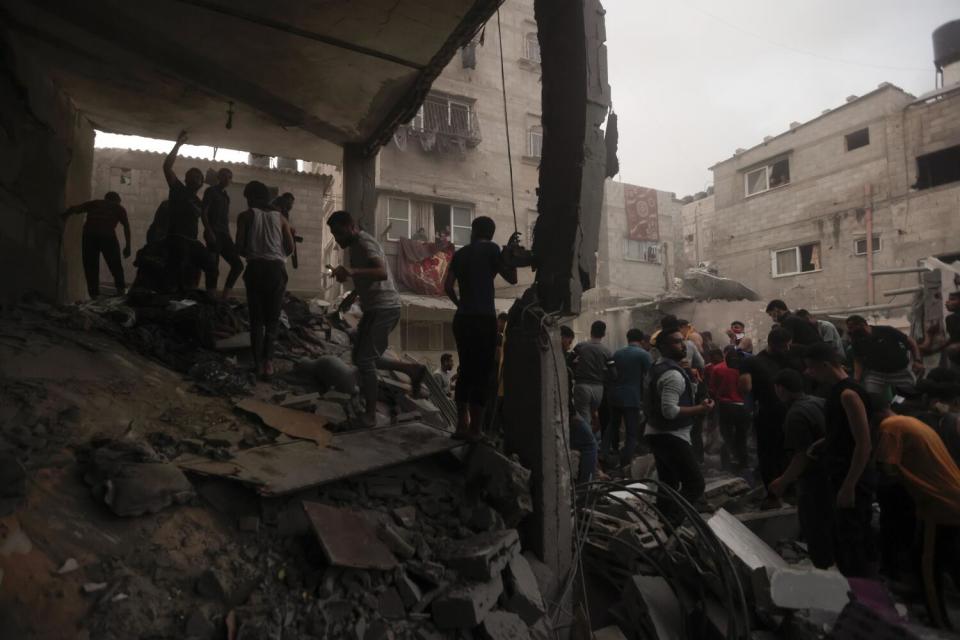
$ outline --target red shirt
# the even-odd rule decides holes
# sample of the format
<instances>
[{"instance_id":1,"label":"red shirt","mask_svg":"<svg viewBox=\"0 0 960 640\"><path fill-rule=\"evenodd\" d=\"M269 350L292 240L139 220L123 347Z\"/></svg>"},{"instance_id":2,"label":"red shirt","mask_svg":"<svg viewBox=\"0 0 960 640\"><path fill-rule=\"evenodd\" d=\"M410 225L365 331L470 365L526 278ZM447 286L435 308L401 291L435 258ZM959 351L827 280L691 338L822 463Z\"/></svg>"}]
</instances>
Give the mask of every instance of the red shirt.
<instances>
[{"instance_id":1,"label":"red shirt","mask_svg":"<svg viewBox=\"0 0 960 640\"><path fill-rule=\"evenodd\" d=\"M744 399L738 389L738 382L740 374L738 369L730 368L724 361L713 366L711 370L709 384L709 390L710 394L716 402L723 404L744 403Z\"/></svg>"},{"instance_id":2,"label":"red shirt","mask_svg":"<svg viewBox=\"0 0 960 640\"><path fill-rule=\"evenodd\" d=\"M98 235L112 235L117 225L122 222L127 224L127 213L121 205L105 200L94 200L83 204L77 209L86 212L86 219L83 232Z\"/></svg>"}]
</instances>

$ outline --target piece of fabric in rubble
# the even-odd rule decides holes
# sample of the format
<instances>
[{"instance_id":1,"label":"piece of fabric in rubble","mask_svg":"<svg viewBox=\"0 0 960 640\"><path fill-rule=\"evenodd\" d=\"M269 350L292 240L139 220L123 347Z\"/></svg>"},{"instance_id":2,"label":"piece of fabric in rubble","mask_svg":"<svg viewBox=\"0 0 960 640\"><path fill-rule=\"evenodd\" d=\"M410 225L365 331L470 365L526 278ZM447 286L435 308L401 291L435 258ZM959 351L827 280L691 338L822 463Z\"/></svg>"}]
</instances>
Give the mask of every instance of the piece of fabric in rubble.
<instances>
[{"instance_id":1,"label":"piece of fabric in rubble","mask_svg":"<svg viewBox=\"0 0 960 640\"><path fill-rule=\"evenodd\" d=\"M454 246L449 243L443 245L406 239L400 239L397 267L397 278L402 285L414 293L426 295L443 295L443 284L454 253Z\"/></svg>"}]
</instances>

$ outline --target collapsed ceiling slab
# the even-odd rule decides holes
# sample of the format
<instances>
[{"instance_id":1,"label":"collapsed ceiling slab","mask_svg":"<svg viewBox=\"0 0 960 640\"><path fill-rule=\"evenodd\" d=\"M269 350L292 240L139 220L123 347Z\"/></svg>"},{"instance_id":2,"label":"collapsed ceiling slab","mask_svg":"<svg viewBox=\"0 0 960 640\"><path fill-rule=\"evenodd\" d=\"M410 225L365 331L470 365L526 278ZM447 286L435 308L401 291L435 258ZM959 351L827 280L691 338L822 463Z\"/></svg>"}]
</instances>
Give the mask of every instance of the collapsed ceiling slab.
<instances>
[{"instance_id":1,"label":"collapsed ceiling slab","mask_svg":"<svg viewBox=\"0 0 960 640\"><path fill-rule=\"evenodd\" d=\"M28 3L0 0L0 15L15 53L32 56L99 129L171 140L184 127L191 133L191 142L340 164L343 144L360 144L370 153L414 112L431 84L459 47L466 43L499 5L501 0L371 0L304 2L292 0L265 3L254 0L145 0L135 3L105 0L78 3L67 0L38 0Z\"/></svg>"}]
</instances>

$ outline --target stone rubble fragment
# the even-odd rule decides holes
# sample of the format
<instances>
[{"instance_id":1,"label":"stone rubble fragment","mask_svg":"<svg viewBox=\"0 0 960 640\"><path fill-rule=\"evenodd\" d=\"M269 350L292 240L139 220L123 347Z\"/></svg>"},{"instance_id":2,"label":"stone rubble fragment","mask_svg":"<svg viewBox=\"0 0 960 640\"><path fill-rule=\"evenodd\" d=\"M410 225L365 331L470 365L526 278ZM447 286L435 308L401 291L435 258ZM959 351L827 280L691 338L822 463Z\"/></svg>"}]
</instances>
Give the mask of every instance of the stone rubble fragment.
<instances>
[{"instance_id":1,"label":"stone rubble fragment","mask_svg":"<svg viewBox=\"0 0 960 640\"><path fill-rule=\"evenodd\" d=\"M533 624L545 614L545 607L537 580L526 558L522 555L518 555L510 560L504 572L505 588L507 596L505 607L508 611L515 613L528 625Z\"/></svg>"},{"instance_id":2,"label":"stone rubble fragment","mask_svg":"<svg viewBox=\"0 0 960 640\"><path fill-rule=\"evenodd\" d=\"M440 553L440 557L444 564L469 579L486 580L498 575L520 551L519 535L515 529L505 530L479 534L467 539L449 543Z\"/></svg>"},{"instance_id":3,"label":"stone rubble fragment","mask_svg":"<svg viewBox=\"0 0 960 640\"><path fill-rule=\"evenodd\" d=\"M432 607L433 620L439 629L467 629L472 628L480 624L495 605L503 590L503 582L500 575L486 582L476 582L459 585L434 601Z\"/></svg>"},{"instance_id":4,"label":"stone rubble fragment","mask_svg":"<svg viewBox=\"0 0 960 640\"><path fill-rule=\"evenodd\" d=\"M481 635L486 640L530 640L530 633L524 621L516 614L503 611L494 611L485 617L481 625Z\"/></svg>"}]
</instances>

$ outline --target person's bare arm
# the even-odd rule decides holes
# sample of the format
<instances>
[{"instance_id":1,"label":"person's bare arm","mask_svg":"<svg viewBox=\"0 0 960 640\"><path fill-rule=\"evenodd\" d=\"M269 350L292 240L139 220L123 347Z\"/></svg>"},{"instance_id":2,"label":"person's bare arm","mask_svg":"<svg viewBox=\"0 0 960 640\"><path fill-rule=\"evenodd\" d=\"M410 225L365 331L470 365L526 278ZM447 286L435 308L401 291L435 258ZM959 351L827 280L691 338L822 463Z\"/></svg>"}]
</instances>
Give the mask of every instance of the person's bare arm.
<instances>
[{"instance_id":1,"label":"person's bare arm","mask_svg":"<svg viewBox=\"0 0 960 640\"><path fill-rule=\"evenodd\" d=\"M769 486L770 493L779 496L783 496L787 489L796 482L806 468L808 462L808 458L806 452L801 450L796 452L793 456L788 466L781 476L772 481Z\"/></svg>"},{"instance_id":2,"label":"person's bare arm","mask_svg":"<svg viewBox=\"0 0 960 640\"><path fill-rule=\"evenodd\" d=\"M248 233L247 228L249 224L250 214L250 210L245 210L238 215L236 229L236 247L240 255L246 256L247 250L247 241Z\"/></svg>"},{"instance_id":3,"label":"person's bare arm","mask_svg":"<svg viewBox=\"0 0 960 640\"><path fill-rule=\"evenodd\" d=\"M849 469L837 496L837 508L850 508L854 506L856 485L863 473L869 461L872 450L868 419L865 407L860 397L855 391L848 389L841 394L841 402L848 420L855 445Z\"/></svg>"},{"instance_id":4,"label":"person's bare arm","mask_svg":"<svg viewBox=\"0 0 960 640\"><path fill-rule=\"evenodd\" d=\"M460 301L456 290L455 283L456 279L452 270L448 268L444 280L444 290L446 294L456 307L459 307Z\"/></svg>"},{"instance_id":5,"label":"person's bare arm","mask_svg":"<svg viewBox=\"0 0 960 640\"><path fill-rule=\"evenodd\" d=\"M173 169L174 164L180 147L187 141L188 136L185 130L179 133L174 146L166 157L163 163L163 172L167 182L168 186L172 187L179 181Z\"/></svg>"},{"instance_id":6,"label":"person's bare arm","mask_svg":"<svg viewBox=\"0 0 960 640\"><path fill-rule=\"evenodd\" d=\"M856 381L861 381L863 374L863 365L861 359L854 357L854 374L853 376Z\"/></svg>"},{"instance_id":7,"label":"person's bare arm","mask_svg":"<svg viewBox=\"0 0 960 640\"><path fill-rule=\"evenodd\" d=\"M912 367L915 371L921 371L924 369L923 356L918 344L914 338L907 336L907 341L913 358Z\"/></svg>"},{"instance_id":8,"label":"person's bare arm","mask_svg":"<svg viewBox=\"0 0 960 640\"><path fill-rule=\"evenodd\" d=\"M509 265L508 265L504 258L502 253L499 253L497 260L498 262L497 267L499 275L511 285L516 285L518 281L517 268Z\"/></svg>"},{"instance_id":9,"label":"person's bare arm","mask_svg":"<svg viewBox=\"0 0 960 640\"><path fill-rule=\"evenodd\" d=\"M287 256L291 255L294 251L295 247L295 242L292 228L286 218L280 216L283 246L284 251Z\"/></svg>"},{"instance_id":10,"label":"person's bare arm","mask_svg":"<svg viewBox=\"0 0 960 640\"><path fill-rule=\"evenodd\" d=\"M388 279L388 273L384 261L379 258L370 258L368 267L348 267L341 265L334 270L334 276L340 283L344 282L348 279L357 278L357 277L373 281L382 281Z\"/></svg>"},{"instance_id":11,"label":"person's bare arm","mask_svg":"<svg viewBox=\"0 0 960 640\"><path fill-rule=\"evenodd\" d=\"M124 209L124 212L120 219L123 230L125 242L125 246L123 252L123 256L126 258L130 257L131 253L131 230L127 214Z\"/></svg>"}]
</instances>

